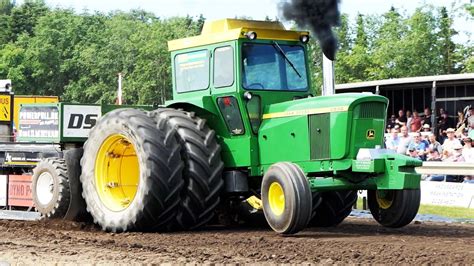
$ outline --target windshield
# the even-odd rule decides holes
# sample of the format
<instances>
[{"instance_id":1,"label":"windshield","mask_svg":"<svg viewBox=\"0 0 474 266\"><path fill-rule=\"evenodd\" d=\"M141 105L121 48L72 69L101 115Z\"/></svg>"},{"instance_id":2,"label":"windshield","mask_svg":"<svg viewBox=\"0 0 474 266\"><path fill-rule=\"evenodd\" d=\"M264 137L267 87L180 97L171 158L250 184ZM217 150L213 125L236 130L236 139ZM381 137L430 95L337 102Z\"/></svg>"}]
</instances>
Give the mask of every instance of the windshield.
<instances>
[{"instance_id":1,"label":"windshield","mask_svg":"<svg viewBox=\"0 0 474 266\"><path fill-rule=\"evenodd\" d=\"M251 90L276 90L303 91L307 90L308 84L306 70L304 51L303 47L298 45L259 44L249 43L244 43L242 47L243 79L243 88Z\"/></svg>"}]
</instances>

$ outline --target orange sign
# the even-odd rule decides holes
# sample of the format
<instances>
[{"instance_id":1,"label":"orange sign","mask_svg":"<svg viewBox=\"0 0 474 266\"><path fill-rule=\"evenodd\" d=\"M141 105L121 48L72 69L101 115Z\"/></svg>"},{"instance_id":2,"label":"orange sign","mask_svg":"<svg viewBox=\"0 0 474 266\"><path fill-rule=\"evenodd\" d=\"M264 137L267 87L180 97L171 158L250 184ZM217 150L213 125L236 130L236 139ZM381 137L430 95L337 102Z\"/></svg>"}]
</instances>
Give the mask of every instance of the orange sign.
<instances>
[{"instance_id":1,"label":"orange sign","mask_svg":"<svg viewBox=\"0 0 474 266\"><path fill-rule=\"evenodd\" d=\"M8 205L13 206L33 207L32 192L32 175L9 175L8 195Z\"/></svg>"}]
</instances>

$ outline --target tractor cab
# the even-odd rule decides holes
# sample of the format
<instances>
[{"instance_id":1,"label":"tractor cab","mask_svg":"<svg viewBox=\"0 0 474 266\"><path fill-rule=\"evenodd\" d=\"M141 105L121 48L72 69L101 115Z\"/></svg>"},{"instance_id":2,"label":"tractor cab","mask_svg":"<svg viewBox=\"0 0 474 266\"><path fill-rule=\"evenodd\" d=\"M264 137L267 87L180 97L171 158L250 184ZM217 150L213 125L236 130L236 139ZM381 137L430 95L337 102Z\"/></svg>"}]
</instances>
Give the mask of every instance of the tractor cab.
<instances>
[{"instance_id":1,"label":"tractor cab","mask_svg":"<svg viewBox=\"0 0 474 266\"><path fill-rule=\"evenodd\" d=\"M309 32L286 30L280 22L255 21L232 19L224 19L205 23L201 35L177 40L169 41L168 46L171 53L173 86L173 100L165 103L170 107L192 110L201 116L206 118L208 122L217 132L221 139L224 160L230 165L247 167L251 165L258 165L258 151L250 148L256 143L256 136L262 121L262 115L267 107L272 104L304 98L310 95L310 80L306 45L309 40ZM241 154L236 156L236 150L242 150Z\"/></svg>"}]
</instances>

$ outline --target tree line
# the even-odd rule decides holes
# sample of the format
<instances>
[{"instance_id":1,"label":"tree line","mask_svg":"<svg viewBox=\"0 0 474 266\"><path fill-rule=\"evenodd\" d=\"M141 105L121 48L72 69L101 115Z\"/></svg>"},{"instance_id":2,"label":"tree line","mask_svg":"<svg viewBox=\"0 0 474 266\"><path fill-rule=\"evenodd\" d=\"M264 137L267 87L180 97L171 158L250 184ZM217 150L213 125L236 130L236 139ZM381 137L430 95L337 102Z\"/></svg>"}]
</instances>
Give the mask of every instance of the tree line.
<instances>
[{"instance_id":1,"label":"tree line","mask_svg":"<svg viewBox=\"0 0 474 266\"><path fill-rule=\"evenodd\" d=\"M116 96L117 75L120 71L124 76L124 97L126 103L135 104L161 103L170 98L172 85L170 59L167 47L167 40L199 35L205 20L204 16L163 18L142 10L134 10L127 12L118 11L107 13L85 11L80 14L70 9L50 8L41 0L28 0L19 5L10 0L0 0L0 79L12 79L15 94L58 95L65 101L97 103L102 102L113 103ZM457 33L453 28L453 15L445 8L420 8L410 15L405 15L393 8L381 16L369 16L359 15L355 21L350 21L347 15L342 15L341 26L336 29L340 41L336 64L336 82L341 83L403 77L470 72L474 72L474 46L471 41L463 44L455 44L452 39ZM313 37L309 45L309 53L313 91L318 94L322 82L320 49Z\"/></svg>"}]
</instances>

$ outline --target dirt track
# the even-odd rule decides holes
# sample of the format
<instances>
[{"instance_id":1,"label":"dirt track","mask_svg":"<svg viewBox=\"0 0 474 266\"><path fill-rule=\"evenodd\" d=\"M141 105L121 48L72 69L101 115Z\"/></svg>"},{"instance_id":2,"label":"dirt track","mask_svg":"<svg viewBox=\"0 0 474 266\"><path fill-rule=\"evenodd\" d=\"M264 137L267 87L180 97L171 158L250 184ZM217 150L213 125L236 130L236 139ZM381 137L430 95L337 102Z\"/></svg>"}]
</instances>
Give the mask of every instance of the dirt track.
<instances>
[{"instance_id":1,"label":"dirt track","mask_svg":"<svg viewBox=\"0 0 474 266\"><path fill-rule=\"evenodd\" d=\"M162 234L154 233L131 233L115 234L102 232L94 226L67 222L36 222L0 221L0 266L4 261L14 264L87 263L149 263L153 262L238 263L300 263L304 262L317 263L409 263L413 264L428 263L437 263L450 264L455 263L474 264L474 225L431 223L421 223L413 224L401 229L385 229L369 219L349 218L337 228L309 229L291 237L282 237L267 229L234 229L213 227L197 232L171 233Z\"/></svg>"}]
</instances>

